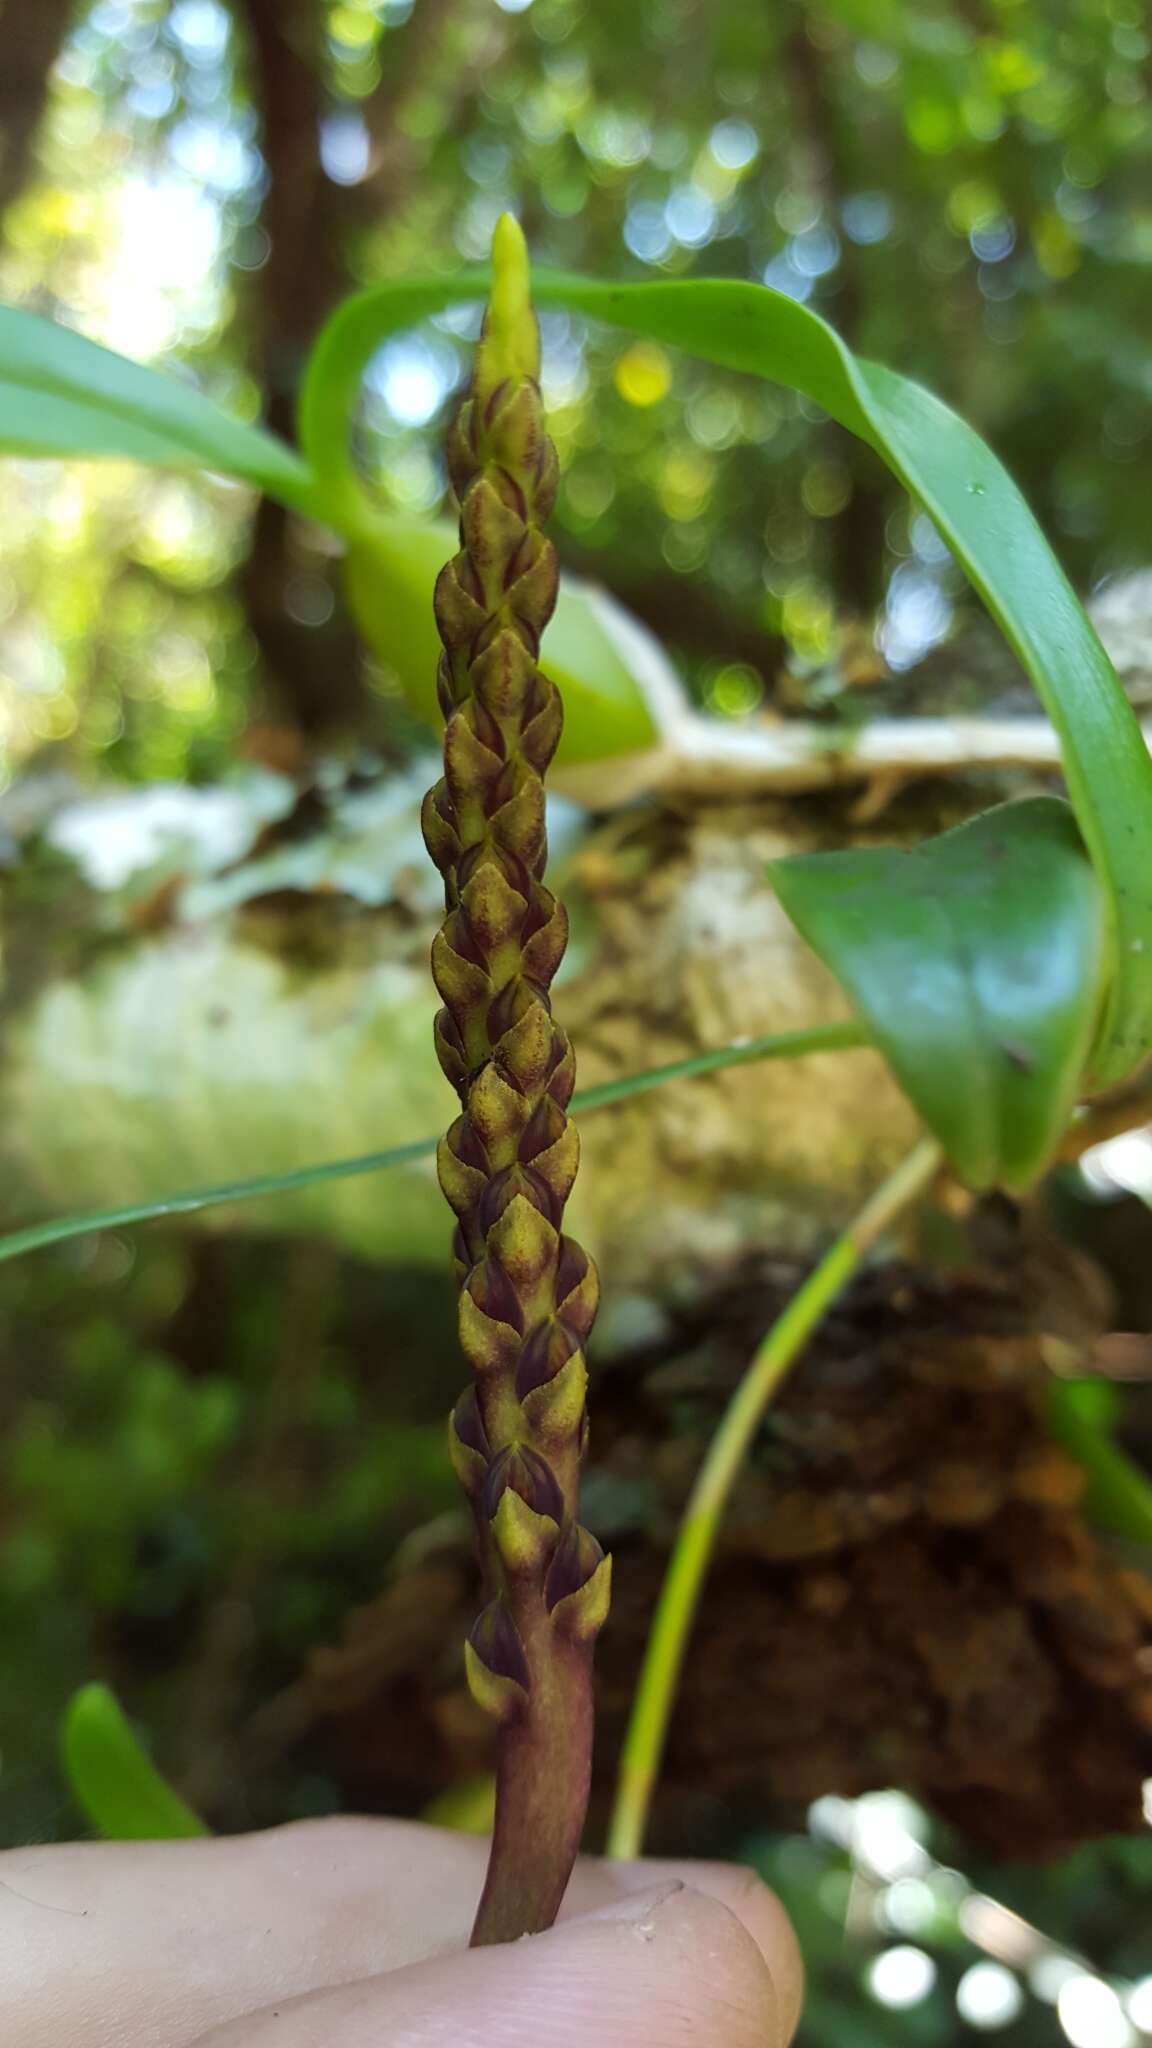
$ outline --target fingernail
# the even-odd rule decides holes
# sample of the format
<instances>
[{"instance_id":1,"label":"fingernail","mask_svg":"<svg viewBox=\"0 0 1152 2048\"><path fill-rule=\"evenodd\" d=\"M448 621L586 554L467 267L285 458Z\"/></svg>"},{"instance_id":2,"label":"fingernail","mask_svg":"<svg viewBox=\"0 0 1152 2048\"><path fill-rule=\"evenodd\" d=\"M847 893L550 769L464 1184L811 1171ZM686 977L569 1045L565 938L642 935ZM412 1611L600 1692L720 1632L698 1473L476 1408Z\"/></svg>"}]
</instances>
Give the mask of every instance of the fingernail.
<instances>
[{"instance_id":1,"label":"fingernail","mask_svg":"<svg viewBox=\"0 0 1152 2048\"><path fill-rule=\"evenodd\" d=\"M578 1917L578 1921L611 1921L637 1924L642 1926L650 1921L670 1899L687 1889L682 1880L671 1880L645 1893L626 1893L606 1905Z\"/></svg>"}]
</instances>

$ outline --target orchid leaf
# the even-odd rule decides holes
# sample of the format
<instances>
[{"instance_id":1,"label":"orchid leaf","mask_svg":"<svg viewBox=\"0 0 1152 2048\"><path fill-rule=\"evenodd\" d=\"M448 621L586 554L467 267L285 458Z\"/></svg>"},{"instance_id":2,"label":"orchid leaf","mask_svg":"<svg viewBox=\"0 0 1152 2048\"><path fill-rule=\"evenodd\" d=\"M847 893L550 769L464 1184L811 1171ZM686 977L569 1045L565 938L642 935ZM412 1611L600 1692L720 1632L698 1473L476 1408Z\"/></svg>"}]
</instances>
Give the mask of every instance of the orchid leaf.
<instances>
[{"instance_id":1,"label":"orchid leaf","mask_svg":"<svg viewBox=\"0 0 1152 2048\"><path fill-rule=\"evenodd\" d=\"M435 679L440 648L431 607L436 574L457 543L450 523L378 516L359 487L324 491L295 451L262 429L235 419L183 381L127 359L58 323L16 308L0 307L0 451L27 457L120 457L158 468L213 470L250 483L286 505L334 525L351 543L345 571L350 602L368 642L395 671L410 704L435 724ZM638 628L611 599L583 584L565 578L549 638L550 669L568 706L561 764L631 754L653 743L657 731L637 672L645 653Z\"/></svg>"},{"instance_id":2,"label":"orchid leaf","mask_svg":"<svg viewBox=\"0 0 1152 2048\"><path fill-rule=\"evenodd\" d=\"M539 305L558 306L727 367L787 385L803 393L876 450L934 521L1030 675L1059 735L1069 790L1083 839L1101 884L1108 970L1096 1037L1086 1063L1085 1086L1105 1087L1126 1079L1152 1050L1152 759L1103 647L1016 485L976 432L931 394L886 368L858 359L820 317L785 295L742 281L665 281L618 285L537 272L532 286ZM365 367L386 337L458 302L486 296L487 274L473 273L376 285L345 302L319 336L302 388L299 431L305 452L331 495L357 499L350 430Z\"/></svg>"},{"instance_id":3,"label":"orchid leaf","mask_svg":"<svg viewBox=\"0 0 1152 2048\"><path fill-rule=\"evenodd\" d=\"M1048 1163L1072 1114L1101 999L1105 944L1104 901L1069 807L1058 799L1044 797L998 806L971 822L910 849L859 849L794 857L774 864L771 877L786 911L848 993L915 1106L960 1176L975 1188L1024 1189Z\"/></svg>"},{"instance_id":4,"label":"orchid leaf","mask_svg":"<svg viewBox=\"0 0 1152 2048\"><path fill-rule=\"evenodd\" d=\"M118 457L181 470L207 469L249 482L292 507L309 508L313 493L307 468L295 451L262 428L237 420L187 383L127 359L59 323L18 308L0 307L0 450L27 457Z\"/></svg>"},{"instance_id":5,"label":"orchid leaf","mask_svg":"<svg viewBox=\"0 0 1152 2048\"><path fill-rule=\"evenodd\" d=\"M1096 1379L1062 1379L1054 1376L1048 1382L1044 1405L1045 1419L1055 1440L1080 1464L1086 1476L1085 1506L1094 1525L1116 1537L1152 1546L1152 1480L1115 1440L1113 1433L1121 1419L1120 1391L1114 1384Z\"/></svg>"},{"instance_id":6,"label":"orchid leaf","mask_svg":"<svg viewBox=\"0 0 1152 2048\"><path fill-rule=\"evenodd\" d=\"M111 1230L283 1194L410 1164L433 1156L438 1139L431 1135L384 1150L161 1196L139 1202L55 1218L0 1236L0 1263L101 1230ZM767 1059L797 1058L819 1052L856 1049L869 1043L867 1033L851 1020L736 1042L579 1091L572 1099L573 1113L586 1115L672 1083Z\"/></svg>"}]
</instances>

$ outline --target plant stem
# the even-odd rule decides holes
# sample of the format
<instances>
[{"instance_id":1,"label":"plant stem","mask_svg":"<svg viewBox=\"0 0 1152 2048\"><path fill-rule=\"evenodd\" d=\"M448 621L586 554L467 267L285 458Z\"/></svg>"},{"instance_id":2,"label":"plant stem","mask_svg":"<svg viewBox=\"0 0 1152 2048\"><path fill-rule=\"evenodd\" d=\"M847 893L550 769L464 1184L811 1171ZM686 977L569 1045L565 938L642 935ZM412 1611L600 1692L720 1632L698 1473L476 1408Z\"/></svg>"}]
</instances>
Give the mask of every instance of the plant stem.
<instances>
[{"instance_id":1,"label":"plant stem","mask_svg":"<svg viewBox=\"0 0 1152 2048\"><path fill-rule=\"evenodd\" d=\"M652 1624L621 1759L616 1799L606 1848L613 1858L630 1858L639 1855L667 1735L677 1685L701 1591L730 1491L772 1397L822 1318L839 1297L866 1253L897 1215L925 1189L943 1156L934 1140L924 1138L873 1195L798 1290L757 1349L725 1413L700 1470L679 1528Z\"/></svg>"},{"instance_id":2,"label":"plant stem","mask_svg":"<svg viewBox=\"0 0 1152 2048\"><path fill-rule=\"evenodd\" d=\"M472 1934L473 1947L519 1939L526 1927L551 1924L559 1909L582 1836L591 1779L593 1707L587 1656L580 1647L562 1640L550 1643L542 1629L540 1642L525 1644L532 1681L529 1704L522 1718L501 1728L497 1746L495 1819L486 1879Z\"/></svg>"}]
</instances>

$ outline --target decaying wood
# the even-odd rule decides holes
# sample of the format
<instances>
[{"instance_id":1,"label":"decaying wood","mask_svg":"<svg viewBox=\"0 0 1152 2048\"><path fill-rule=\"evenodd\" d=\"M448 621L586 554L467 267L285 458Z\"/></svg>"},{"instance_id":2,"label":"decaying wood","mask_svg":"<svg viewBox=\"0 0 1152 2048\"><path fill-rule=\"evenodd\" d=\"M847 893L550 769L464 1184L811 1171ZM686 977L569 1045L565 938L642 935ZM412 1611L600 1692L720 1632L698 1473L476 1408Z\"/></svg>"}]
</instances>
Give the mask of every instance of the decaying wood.
<instances>
[{"instance_id":1,"label":"decaying wood","mask_svg":"<svg viewBox=\"0 0 1152 2048\"><path fill-rule=\"evenodd\" d=\"M782 801L643 807L586 840L575 857L573 901L594 913L593 936L564 995L584 1086L741 1038L826 1023L848 1014L833 978L797 936L765 880L768 862L782 854L832 844L845 819ZM732 1068L703 1080L678 1083L584 1121L581 1133L585 1166L577 1213L587 1213L610 1300L636 1291L657 1296L705 1277L751 1244L807 1253L832 1221L860 1203L913 1141L916 1119L878 1054L864 1050ZM914 830L907 812L896 829Z\"/></svg>"},{"instance_id":2,"label":"decaying wood","mask_svg":"<svg viewBox=\"0 0 1152 2048\"><path fill-rule=\"evenodd\" d=\"M973 1843L1000 1856L1049 1857L1093 1836L1142 1826L1140 1784L1152 1771L1152 1585L1094 1534L1082 1513L1082 1471L1050 1441L1039 1412L1053 1337L1068 1356L1086 1352L1109 1317L1108 1291L1094 1268L1009 1234L998 1255L981 1267L934 1276L900 1264L867 1275L832 1319L781 1399L734 1500L689 1654L656 1815L656 1846L675 1847L791 1819L814 1797L900 1784L960 1825ZM277 1726L338 1781L352 1804L409 1808L486 1764L488 1733L467 1699L453 1645L474 1594L466 1533L448 1523L410 1541L380 1599L351 1616L343 1643L317 1652L306 1677L254 1730L253 1761ZM749 1263L720 1298L681 1314L670 1338L602 1361L597 1392L598 1435L586 1495L590 1515L618 1557L619 1597L601 1648L600 1818L668 1545L709 1430L765 1322L797 1277L786 1261Z\"/></svg>"}]
</instances>

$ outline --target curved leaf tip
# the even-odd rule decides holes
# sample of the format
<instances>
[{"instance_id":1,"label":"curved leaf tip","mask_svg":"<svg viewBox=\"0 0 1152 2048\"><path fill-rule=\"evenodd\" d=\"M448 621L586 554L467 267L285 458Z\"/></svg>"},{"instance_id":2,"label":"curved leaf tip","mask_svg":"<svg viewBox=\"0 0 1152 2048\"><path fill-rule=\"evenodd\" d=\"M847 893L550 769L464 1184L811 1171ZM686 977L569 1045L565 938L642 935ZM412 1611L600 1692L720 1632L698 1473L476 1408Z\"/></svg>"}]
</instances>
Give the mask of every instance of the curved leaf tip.
<instances>
[{"instance_id":1,"label":"curved leaf tip","mask_svg":"<svg viewBox=\"0 0 1152 2048\"><path fill-rule=\"evenodd\" d=\"M210 1831L156 1770L109 1687L93 1682L79 1689L68 1702L61 1725L61 1752L65 1772L74 1797L95 1831L109 1840L183 1839L206 1836Z\"/></svg>"}]
</instances>

